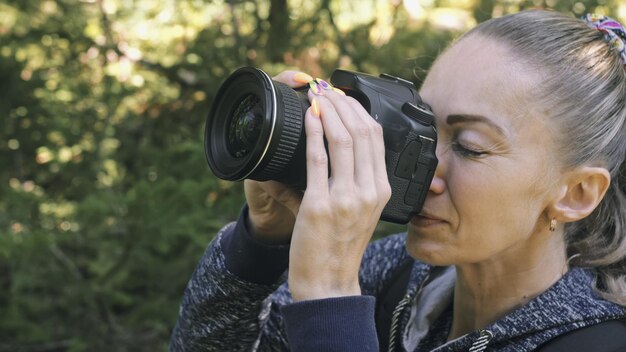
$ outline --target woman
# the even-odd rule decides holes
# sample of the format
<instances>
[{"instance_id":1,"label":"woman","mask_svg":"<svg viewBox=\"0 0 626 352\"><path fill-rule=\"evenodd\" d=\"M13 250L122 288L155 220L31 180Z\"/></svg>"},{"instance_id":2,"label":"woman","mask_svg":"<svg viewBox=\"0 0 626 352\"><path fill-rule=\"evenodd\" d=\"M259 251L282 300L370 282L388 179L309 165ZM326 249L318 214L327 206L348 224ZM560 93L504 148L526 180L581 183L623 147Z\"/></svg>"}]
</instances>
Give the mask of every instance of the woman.
<instances>
[{"instance_id":1,"label":"woman","mask_svg":"<svg viewBox=\"0 0 626 352\"><path fill-rule=\"evenodd\" d=\"M534 10L485 22L464 36L437 59L419 93L434 111L438 132L437 156L439 163L422 212L411 219L407 233L388 237L367 246L390 191L385 170L381 129L357 102L331 89L308 93L312 104L305 117L307 140L307 188L303 198L276 182L245 181L247 205L237 223L227 225L209 247L187 288L171 345L171 350L258 350L371 351L380 348L374 321L375 301L409 256L415 259L404 298L394 312L389 343L392 350L423 351L531 351L570 331L626 317L626 197L624 193L626 138L626 36L621 28L607 20L589 17L586 22L552 12ZM275 78L296 87L309 80L303 73L286 72ZM281 276L288 265L288 289ZM330 148L328 159L324 147L324 135Z\"/></svg>"}]
</instances>

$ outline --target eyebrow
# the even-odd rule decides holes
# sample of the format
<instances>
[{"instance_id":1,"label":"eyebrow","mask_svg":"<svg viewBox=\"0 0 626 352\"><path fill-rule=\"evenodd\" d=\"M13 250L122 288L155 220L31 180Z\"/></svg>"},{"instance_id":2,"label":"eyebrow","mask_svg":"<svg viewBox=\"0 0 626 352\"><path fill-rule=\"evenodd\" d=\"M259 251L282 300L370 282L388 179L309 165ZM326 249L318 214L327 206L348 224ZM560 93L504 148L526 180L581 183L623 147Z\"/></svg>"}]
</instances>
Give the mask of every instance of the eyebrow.
<instances>
[{"instance_id":1,"label":"eyebrow","mask_svg":"<svg viewBox=\"0 0 626 352\"><path fill-rule=\"evenodd\" d=\"M503 128L491 120L483 116L477 115L470 115L454 114L447 116L446 121L448 125L452 125L462 123L483 123L487 125L493 129L499 134L503 136L507 136L507 134Z\"/></svg>"}]
</instances>

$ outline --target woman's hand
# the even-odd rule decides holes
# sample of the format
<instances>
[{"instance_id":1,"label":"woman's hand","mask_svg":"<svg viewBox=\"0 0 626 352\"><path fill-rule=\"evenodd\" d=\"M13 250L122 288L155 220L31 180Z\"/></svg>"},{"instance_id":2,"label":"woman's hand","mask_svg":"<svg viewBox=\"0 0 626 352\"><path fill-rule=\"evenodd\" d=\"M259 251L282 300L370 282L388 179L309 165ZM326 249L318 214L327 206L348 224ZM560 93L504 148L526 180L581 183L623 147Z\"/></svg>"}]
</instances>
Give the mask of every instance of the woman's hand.
<instances>
[{"instance_id":1,"label":"woman's hand","mask_svg":"<svg viewBox=\"0 0 626 352\"><path fill-rule=\"evenodd\" d=\"M247 179L244 182L245 195L249 209L248 218L248 227L254 237L262 242L272 244L278 244L289 243L295 222L295 216L301 200L301 195L292 189L276 181L261 182ZM285 71L272 78L275 80L286 84L292 87L299 87L305 85L314 78L307 74L295 71Z\"/></svg>"},{"instance_id":2,"label":"woman's hand","mask_svg":"<svg viewBox=\"0 0 626 352\"><path fill-rule=\"evenodd\" d=\"M309 98L312 104L305 116L305 126L307 138L306 156L307 160L307 187L298 211L291 242L289 276L289 285L294 301L360 294L358 275L361 259L383 210L391 195L385 164L385 152L382 129L357 101L343 95L331 89L317 89L323 96L309 91ZM327 139L329 152L327 156L324 144L324 135ZM332 167L330 177L328 171L328 162Z\"/></svg>"}]
</instances>

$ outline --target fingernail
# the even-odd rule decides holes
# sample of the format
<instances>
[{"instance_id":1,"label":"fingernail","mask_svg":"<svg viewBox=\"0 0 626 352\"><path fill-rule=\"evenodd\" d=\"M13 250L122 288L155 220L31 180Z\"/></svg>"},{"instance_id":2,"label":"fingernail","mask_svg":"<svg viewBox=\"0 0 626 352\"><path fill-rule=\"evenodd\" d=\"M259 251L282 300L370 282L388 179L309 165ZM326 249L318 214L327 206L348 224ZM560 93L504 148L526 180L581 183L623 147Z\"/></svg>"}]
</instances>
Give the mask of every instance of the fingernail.
<instances>
[{"instance_id":1,"label":"fingernail","mask_svg":"<svg viewBox=\"0 0 626 352\"><path fill-rule=\"evenodd\" d=\"M317 98L314 97L311 102L311 106L313 114L318 117L320 116L319 106L318 103Z\"/></svg>"},{"instance_id":2,"label":"fingernail","mask_svg":"<svg viewBox=\"0 0 626 352\"><path fill-rule=\"evenodd\" d=\"M322 89L320 87L316 82L317 81L311 80L309 83L309 85L313 93L319 95L323 95Z\"/></svg>"},{"instance_id":3,"label":"fingernail","mask_svg":"<svg viewBox=\"0 0 626 352\"><path fill-rule=\"evenodd\" d=\"M299 83L307 83L313 80L313 77L307 74L302 72L299 72L294 75L293 80Z\"/></svg>"},{"instance_id":4,"label":"fingernail","mask_svg":"<svg viewBox=\"0 0 626 352\"><path fill-rule=\"evenodd\" d=\"M342 90L335 87L333 87L333 91L339 94L344 96L346 95L345 92L342 91Z\"/></svg>"},{"instance_id":5,"label":"fingernail","mask_svg":"<svg viewBox=\"0 0 626 352\"><path fill-rule=\"evenodd\" d=\"M333 86L329 83L319 78L316 79L316 80L319 85L323 88L327 90L332 90L333 88Z\"/></svg>"}]
</instances>

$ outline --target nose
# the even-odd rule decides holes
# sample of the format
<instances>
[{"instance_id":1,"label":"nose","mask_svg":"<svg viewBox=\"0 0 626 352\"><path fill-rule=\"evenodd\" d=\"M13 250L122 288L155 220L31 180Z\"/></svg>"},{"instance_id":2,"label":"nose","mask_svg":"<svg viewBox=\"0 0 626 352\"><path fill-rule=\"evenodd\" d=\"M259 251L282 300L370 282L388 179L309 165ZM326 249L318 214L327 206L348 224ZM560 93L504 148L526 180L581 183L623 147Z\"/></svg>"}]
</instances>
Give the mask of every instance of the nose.
<instances>
[{"instance_id":1,"label":"nose","mask_svg":"<svg viewBox=\"0 0 626 352\"><path fill-rule=\"evenodd\" d=\"M436 150L436 155L438 160L438 164L435 171L432 181L429 188L429 192L436 194L440 194L444 192L446 186L444 178L445 174L446 165L446 161L443 149L442 143L438 143Z\"/></svg>"},{"instance_id":2,"label":"nose","mask_svg":"<svg viewBox=\"0 0 626 352\"><path fill-rule=\"evenodd\" d=\"M429 192L431 192L435 194L442 194L445 188L445 184L444 180L439 174L440 167L438 166L429 188Z\"/></svg>"}]
</instances>

